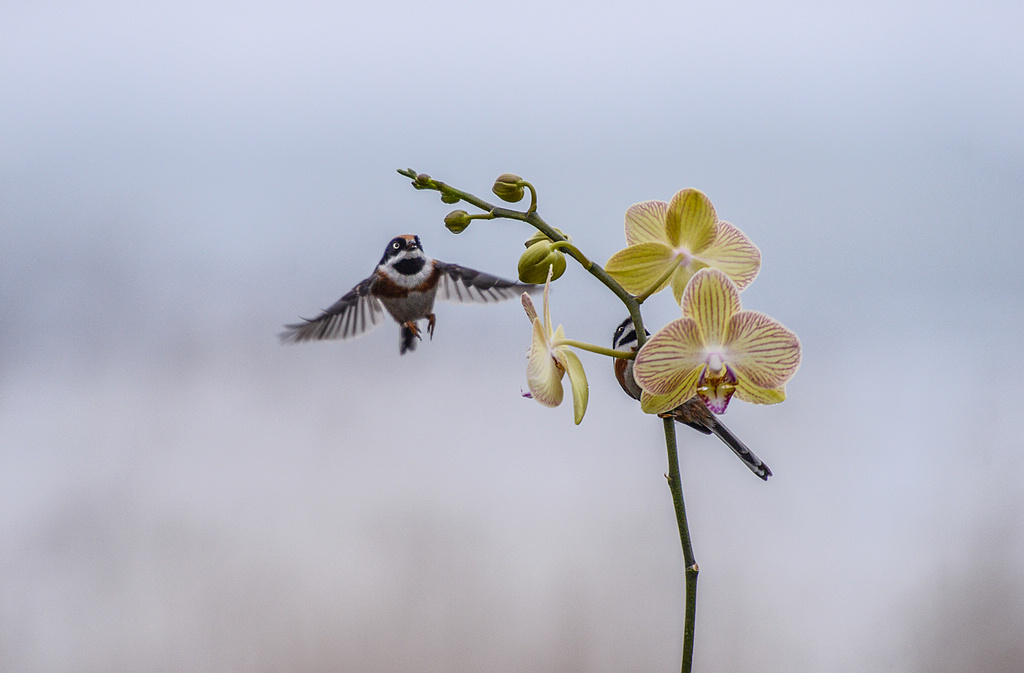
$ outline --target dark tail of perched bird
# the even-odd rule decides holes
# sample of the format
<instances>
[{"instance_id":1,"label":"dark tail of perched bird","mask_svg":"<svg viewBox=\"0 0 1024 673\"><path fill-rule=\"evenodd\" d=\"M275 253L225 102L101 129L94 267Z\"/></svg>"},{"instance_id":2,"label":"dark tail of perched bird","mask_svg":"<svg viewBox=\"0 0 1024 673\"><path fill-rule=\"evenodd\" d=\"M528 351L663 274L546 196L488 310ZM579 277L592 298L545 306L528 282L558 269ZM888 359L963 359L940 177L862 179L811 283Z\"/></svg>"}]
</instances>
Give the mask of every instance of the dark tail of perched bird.
<instances>
[{"instance_id":1,"label":"dark tail of perched bird","mask_svg":"<svg viewBox=\"0 0 1024 673\"><path fill-rule=\"evenodd\" d=\"M716 419L712 432L728 446L748 467L757 476L766 481L772 473L769 467L755 454L746 447L744 443L735 436L726 426Z\"/></svg>"},{"instance_id":2,"label":"dark tail of perched bird","mask_svg":"<svg viewBox=\"0 0 1024 673\"><path fill-rule=\"evenodd\" d=\"M766 464L762 461L717 418L699 398L693 397L669 412L665 412L660 416L673 419L705 434L714 434L726 444L744 463L752 472L765 481L773 474ZM615 359L616 377L624 391L633 398L640 400L641 390L633 375L633 360ZM638 342L632 320L628 317L617 329L613 338L613 348L620 350L636 349Z\"/></svg>"},{"instance_id":3,"label":"dark tail of perched bird","mask_svg":"<svg viewBox=\"0 0 1024 673\"><path fill-rule=\"evenodd\" d=\"M714 434L736 454L752 472L763 480L767 480L772 473L768 466L762 461L712 413L699 398L692 398L678 407L661 415L673 419L705 434Z\"/></svg>"}]
</instances>

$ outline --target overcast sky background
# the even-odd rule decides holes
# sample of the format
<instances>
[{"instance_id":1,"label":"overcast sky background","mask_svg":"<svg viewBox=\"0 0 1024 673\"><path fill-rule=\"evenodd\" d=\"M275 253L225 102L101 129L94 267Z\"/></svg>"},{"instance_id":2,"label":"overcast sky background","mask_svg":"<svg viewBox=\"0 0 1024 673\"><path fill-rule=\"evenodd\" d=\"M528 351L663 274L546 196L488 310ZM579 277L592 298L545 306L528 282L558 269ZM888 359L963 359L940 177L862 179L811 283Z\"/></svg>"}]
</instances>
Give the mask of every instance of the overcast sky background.
<instances>
[{"instance_id":1,"label":"overcast sky background","mask_svg":"<svg viewBox=\"0 0 1024 673\"><path fill-rule=\"evenodd\" d=\"M683 482L700 573L696 665L702 671L1018 671L1024 668L1024 357L1024 42L1024 7L1015 2L721 3L451 3L28 2L0 1L0 671L669 671L678 667L684 581L659 426L617 390L608 360L583 353L592 389L584 424L574 427L570 405L551 410L520 397L530 326L517 302L485 307L439 304L435 339L400 359L397 327L389 324L356 341L280 347L280 324L315 314L368 274L393 235L416 232L436 258L511 277L529 230L512 222L478 223L454 237L440 223L449 209L432 193L414 191L394 170L410 166L487 198L494 176L512 170L538 186L541 214L601 263L624 244L621 219L628 205L696 186L761 248L764 268L742 301L779 319L803 339L803 363L782 406L732 404L725 420L776 472L766 485L755 478L715 439L680 431ZM605 344L624 315L620 304L576 266L552 291L553 314L573 338ZM668 294L651 299L644 313L655 328L679 313Z\"/></svg>"}]
</instances>

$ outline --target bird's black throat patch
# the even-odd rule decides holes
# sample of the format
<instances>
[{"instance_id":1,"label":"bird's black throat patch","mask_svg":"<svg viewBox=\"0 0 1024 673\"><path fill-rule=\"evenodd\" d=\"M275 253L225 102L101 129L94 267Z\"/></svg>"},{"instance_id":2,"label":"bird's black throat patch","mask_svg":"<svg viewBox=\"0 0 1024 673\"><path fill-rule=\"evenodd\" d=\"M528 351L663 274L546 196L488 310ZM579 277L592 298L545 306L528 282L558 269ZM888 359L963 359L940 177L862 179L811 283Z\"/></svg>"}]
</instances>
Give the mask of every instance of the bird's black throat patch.
<instances>
[{"instance_id":1,"label":"bird's black throat patch","mask_svg":"<svg viewBox=\"0 0 1024 673\"><path fill-rule=\"evenodd\" d=\"M414 275L420 272L424 266L426 262L425 258L421 257L404 258L393 265L395 270L404 275Z\"/></svg>"}]
</instances>

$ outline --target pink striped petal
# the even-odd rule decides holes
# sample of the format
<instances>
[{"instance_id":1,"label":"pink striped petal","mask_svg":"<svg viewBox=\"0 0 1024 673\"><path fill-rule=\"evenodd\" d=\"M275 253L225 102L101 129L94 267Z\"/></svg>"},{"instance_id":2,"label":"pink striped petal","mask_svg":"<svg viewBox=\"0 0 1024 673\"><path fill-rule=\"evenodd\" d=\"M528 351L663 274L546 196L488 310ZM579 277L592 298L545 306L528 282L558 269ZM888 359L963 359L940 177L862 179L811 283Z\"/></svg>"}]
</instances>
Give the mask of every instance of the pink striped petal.
<instances>
[{"instance_id":1,"label":"pink striped petal","mask_svg":"<svg viewBox=\"0 0 1024 673\"><path fill-rule=\"evenodd\" d=\"M634 365L634 375L641 388L654 395L674 394L682 388L688 389L695 386L701 369L704 365L705 348L697 323L690 318L684 317L668 324L651 337L637 355ZM694 395L694 390L687 397Z\"/></svg>"},{"instance_id":2,"label":"pink striped petal","mask_svg":"<svg viewBox=\"0 0 1024 673\"><path fill-rule=\"evenodd\" d=\"M681 307L684 315L693 319L699 327L705 343L710 349L725 343L732 316L741 310L741 302L738 289L724 272L713 268L706 268L698 271L688 283L681 299Z\"/></svg>"},{"instance_id":3,"label":"pink striped petal","mask_svg":"<svg viewBox=\"0 0 1024 673\"><path fill-rule=\"evenodd\" d=\"M726 345L726 361L735 371L738 377L758 387L772 389L781 387L796 373L800 364L801 352L799 340L795 334L773 318L757 311L740 311L733 316L729 324Z\"/></svg>"},{"instance_id":4,"label":"pink striped petal","mask_svg":"<svg viewBox=\"0 0 1024 673\"><path fill-rule=\"evenodd\" d=\"M735 392L735 396L739 399L749 403L766 405L780 403L786 399L786 387L782 386L772 389L759 387L752 384L747 381L740 379L737 383Z\"/></svg>"},{"instance_id":5,"label":"pink striped petal","mask_svg":"<svg viewBox=\"0 0 1024 673\"><path fill-rule=\"evenodd\" d=\"M668 242L673 248L684 247L693 254L697 254L712 244L715 239L717 230L717 216L714 208L709 199L697 189L685 189L676 193L669 203L665 221L665 228Z\"/></svg>"},{"instance_id":6,"label":"pink striped petal","mask_svg":"<svg viewBox=\"0 0 1024 673\"><path fill-rule=\"evenodd\" d=\"M669 204L663 201L647 201L632 205L627 211L625 217L625 236L627 244L631 246L647 242L656 242L667 243L668 239L665 231L665 215Z\"/></svg>"},{"instance_id":7,"label":"pink striped petal","mask_svg":"<svg viewBox=\"0 0 1024 673\"><path fill-rule=\"evenodd\" d=\"M666 244L658 242L647 242L629 246L615 253L605 265L606 272L631 294L638 294L648 289L666 270L671 265L677 263L674 252ZM658 292L669 284L669 278L658 288Z\"/></svg>"},{"instance_id":8,"label":"pink striped petal","mask_svg":"<svg viewBox=\"0 0 1024 673\"><path fill-rule=\"evenodd\" d=\"M743 232L728 222L719 221L717 235L713 243L698 254L697 259L708 266L722 270L737 286L740 291L746 288L758 275L761 264L761 255L759 250Z\"/></svg>"}]
</instances>

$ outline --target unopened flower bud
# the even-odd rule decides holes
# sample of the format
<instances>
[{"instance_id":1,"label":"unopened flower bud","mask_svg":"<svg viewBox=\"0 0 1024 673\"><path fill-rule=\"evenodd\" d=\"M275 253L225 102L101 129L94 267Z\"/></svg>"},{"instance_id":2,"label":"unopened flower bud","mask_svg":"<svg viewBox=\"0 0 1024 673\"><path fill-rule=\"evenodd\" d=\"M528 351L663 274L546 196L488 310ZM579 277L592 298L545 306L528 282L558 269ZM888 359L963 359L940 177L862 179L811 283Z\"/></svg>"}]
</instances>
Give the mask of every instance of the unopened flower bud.
<instances>
[{"instance_id":1,"label":"unopened flower bud","mask_svg":"<svg viewBox=\"0 0 1024 673\"><path fill-rule=\"evenodd\" d=\"M492 187L492 192L504 201L511 203L519 202L524 196L524 191L523 180L518 176L510 173L506 173L499 176Z\"/></svg>"},{"instance_id":2,"label":"unopened flower bud","mask_svg":"<svg viewBox=\"0 0 1024 673\"><path fill-rule=\"evenodd\" d=\"M523 283L540 284L546 282L549 266L552 271L552 281L558 278L566 271L566 264L565 255L558 249L554 248L554 243L545 237L544 239L529 246L520 258L518 265L518 272L519 278Z\"/></svg>"},{"instance_id":3,"label":"unopened flower bud","mask_svg":"<svg viewBox=\"0 0 1024 673\"><path fill-rule=\"evenodd\" d=\"M524 245L528 248L535 244L543 241L552 242L550 238L540 231L537 232L525 241ZM564 237L566 241L571 242L572 238L564 233L558 228L554 228L555 232Z\"/></svg>"},{"instance_id":4,"label":"unopened flower bud","mask_svg":"<svg viewBox=\"0 0 1024 673\"><path fill-rule=\"evenodd\" d=\"M455 234L462 233L469 225L472 219L465 210L454 210L444 218L444 224L448 230Z\"/></svg>"},{"instance_id":5,"label":"unopened flower bud","mask_svg":"<svg viewBox=\"0 0 1024 673\"><path fill-rule=\"evenodd\" d=\"M441 196L441 201L446 204L452 204L456 203L460 201L460 197L454 194L442 193Z\"/></svg>"}]
</instances>

